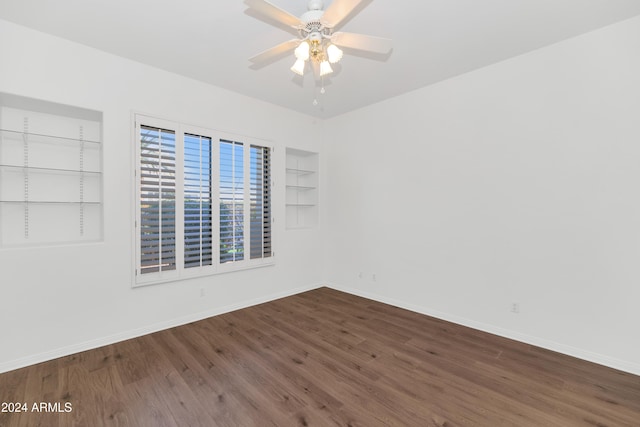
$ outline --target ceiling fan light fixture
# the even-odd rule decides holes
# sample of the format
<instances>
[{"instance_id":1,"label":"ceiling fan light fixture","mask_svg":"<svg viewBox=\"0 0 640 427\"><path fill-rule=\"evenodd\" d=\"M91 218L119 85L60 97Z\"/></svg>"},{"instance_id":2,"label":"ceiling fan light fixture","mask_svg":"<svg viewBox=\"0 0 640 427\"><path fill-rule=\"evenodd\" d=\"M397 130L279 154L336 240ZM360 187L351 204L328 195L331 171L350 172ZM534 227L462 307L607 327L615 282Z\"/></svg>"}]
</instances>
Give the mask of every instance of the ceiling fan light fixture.
<instances>
[{"instance_id":1,"label":"ceiling fan light fixture","mask_svg":"<svg viewBox=\"0 0 640 427\"><path fill-rule=\"evenodd\" d=\"M333 64L337 63L338 62L342 59L343 55L343 51L333 44L330 44L327 48L326 52L327 52L328 61Z\"/></svg>"},{"instance_id":2,"label":"ceiling fan light fixture","mask_svg":"<svg viewBox=\"0 0 640 427\"><path fill-rule=\"evenodd\" d=\"M330 65L330 64L327 60L323 60L320 64L320 75L321 77L329 74L333 72L333 70Z\"/></svg>"},{"instance_id":3,"label":"ceiling fan light fixture","mask_svg":"<svg viewBox=\"0 0 640 427\"><path fill-rule=\"evenodd\" d=\"M297 59L300 60L305 61L309 59L309 44L307 41L304 41L295 49L294 53Z\"/></svg>"},{"instance_id":4,"label":"ceiling fan light fixture","mask_svg":"<svg viewBox=\"0 0 640 427\"><path fill-rule=\"evenodd\" d=\"M304 75L305 61L301 59L297 59L293 66L291 67L291 71L292 71L296 74L302 76Z\"/></svg>"},{"instance_id":5,"label":"ceiling fan light fixture","mask_svg":"<svg viewBox=\"0 0 640 427\"><path fill-rule=\"evenodd\" d=\"M308 60L315 82L334 72L332 65L337 63L342 59L344 52L337 46L342 46L349 52L353 50L389 55L392 49L391 40L362 34L337 31L341 26L363 7L373 0L330 0L330 5L325 9L323 0L306 0L308 10L299 17L290 13L271 3L274 0L244 0L252 12L262 15L270 20L272 24L282 28L295 29L298 37L279 44L251 58L250 61L255 65L269 63L279 58L293 49L296 60L290 70L296 74L303 77ZM324 94L324 88L319 92Z\"/></svg>"}]
</instances>

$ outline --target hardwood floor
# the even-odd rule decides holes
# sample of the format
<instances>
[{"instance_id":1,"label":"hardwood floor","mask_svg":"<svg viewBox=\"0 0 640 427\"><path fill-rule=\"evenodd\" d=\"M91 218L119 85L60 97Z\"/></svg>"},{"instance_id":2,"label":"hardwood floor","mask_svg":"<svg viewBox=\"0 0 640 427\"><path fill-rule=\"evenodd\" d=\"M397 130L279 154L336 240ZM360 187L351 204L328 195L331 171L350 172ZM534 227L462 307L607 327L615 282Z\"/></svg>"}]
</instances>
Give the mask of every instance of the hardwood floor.
<instances>
[{"instance_id":1,"label":"hardwood floor","mask_svg":"<svg viewBox=\"0 0 640 427\"><path fill-rule=\"evenodd\" d=\"M66 426L386 426L640 426L640 377L326 288L323 288L204 320L0 375L0 402L27 403L27 413L0 413L0 426ZM32 410L43 401L49 412Z\"/></svg>"}]
</instances>

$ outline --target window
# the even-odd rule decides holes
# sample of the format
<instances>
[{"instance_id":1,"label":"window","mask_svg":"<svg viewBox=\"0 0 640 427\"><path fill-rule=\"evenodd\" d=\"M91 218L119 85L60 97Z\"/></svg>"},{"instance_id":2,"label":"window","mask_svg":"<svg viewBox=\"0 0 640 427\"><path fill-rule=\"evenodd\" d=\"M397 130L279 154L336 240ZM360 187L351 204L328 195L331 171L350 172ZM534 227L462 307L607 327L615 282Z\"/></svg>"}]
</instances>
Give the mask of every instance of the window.
<instances>
[{"instance_id":1,"label":"window","mask_svg":"<svg viewBox=\"0 0 640 427\"><path fill-rule=\"evenodd\" d=\"M250 217L251 240L250 243L250 255L251 259L271 256L271 222L270 183L271 183L270 170L270 150L266 147L255 146L253 144L250 149L250 200L251 204Z\"/></svg>"},{"instance_id":2,"label":"window","mask_svg":"<svg viewBox=\"0 0 640 427\"><path fill-rule=\"evenodd\" d=\"M271 197L271 147L254 139L223 134L212 130L196 128L142 116L136 116L137 201L136 224L136 252L137 256L136 285L154 283L270 264L273 262Z\"/></svg>"},{"instance_id":3,"label":"window","mask_svg":"<svg viewBox=\"0 0 640 427\"><path fill-rule=\"evenodd\" d=\"M176 270L176 185L175 181L176 159L176 149L175 132L141 125L140 134L140 233L140 271L144 274L163 271Z\"/></svg>"},{"instance_id":4,"label":"window","mask_svg":"<svg viewBox=\"0 0 640 427\"><path fill-rule=\"evenodd\" d=\"M185 134L184 139L184 245L185 249L184 262L185 268L191 268L212 265L213 259L213 215L212 170L211 166L212 154L212 139L207 137Z\"/></svg>"},{"instance_id":5,"label":"window","mask_svg":"<svg viewBox=\"0 0 640 427\"><path fill-rule=\"evenodd\" d=\"M239 142L221 141L220 146L220 263L244 260L244 177L243 144Z\"/></svg>"}]
</instances>

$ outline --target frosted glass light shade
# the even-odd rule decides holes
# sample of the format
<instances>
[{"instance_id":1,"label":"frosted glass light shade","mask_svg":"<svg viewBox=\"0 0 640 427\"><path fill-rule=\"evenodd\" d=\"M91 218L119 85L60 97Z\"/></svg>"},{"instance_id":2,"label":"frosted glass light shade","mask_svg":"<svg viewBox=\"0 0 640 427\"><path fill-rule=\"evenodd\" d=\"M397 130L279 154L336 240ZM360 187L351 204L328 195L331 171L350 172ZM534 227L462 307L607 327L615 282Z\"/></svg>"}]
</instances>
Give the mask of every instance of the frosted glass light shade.
<instances>
[{"instance_id":1,"label":"frosted glass light shade","mask_svg":"<svg viewBox=\"0 0 640 427\"><path fill-rule=\"evenodd\" d=\"M301 59L297 59L293 66L291 67L291 71L303 77L305 65L305 61Z\"/></svg>"},{"instance_id":2,"label":"frosted glass light shade","mask_svg":"<svg viewBox=\"0 0 640 427\"><path fill-rule=\"evenodd\" d=\"M294 50L295 57L299 60L305 61L309 59L309 50L310 48L308 42L304 41Z\"/></svg>"},{"instance_id":3,"label":"frosted glass light shade","mask_svg":"<svg viewBox=\"0 0 640 427\"><path fill-rule=\"evenodd\" d=\"M330 65L328 61L324 60L320 63L320 76L324 76L333 72L333 70Z\"/></svg>"},{"instance_id":4,"label":"frosted glass light shade","mask_svg":"<svg viewBox=\"0 0 640 427\"><path fill-rule=\"evenodd\" d=\"M327 50L326 50L329 62L333 64L338 62L342 59L343 55L343 51L336 46L332 44L330 44L327 48Z\"/></svg>"}]
</instances>

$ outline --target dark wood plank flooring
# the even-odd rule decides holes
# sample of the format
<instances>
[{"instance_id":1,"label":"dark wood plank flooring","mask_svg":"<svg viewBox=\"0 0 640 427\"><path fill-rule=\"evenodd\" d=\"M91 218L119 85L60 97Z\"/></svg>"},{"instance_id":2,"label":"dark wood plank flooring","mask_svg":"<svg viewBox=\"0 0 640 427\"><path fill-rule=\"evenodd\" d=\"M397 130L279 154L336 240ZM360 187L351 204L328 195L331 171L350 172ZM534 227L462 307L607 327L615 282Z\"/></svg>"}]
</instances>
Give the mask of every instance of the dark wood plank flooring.
<instances>
[{"instance_id":1,"label":"dark wood plank flooring","mask_svg":"<svg viewBox=\"0 0 640 427\"><path fill-rule=\"evenodd\" d=\"M640 426L640 377L330 289L323 288L78 354L0 374L0 402L28 403L27 413L0 413L0 427L61 426L385 426ZM33 403L52 403L43 412L33 411Z\"/></svg>"}]
</instances>

